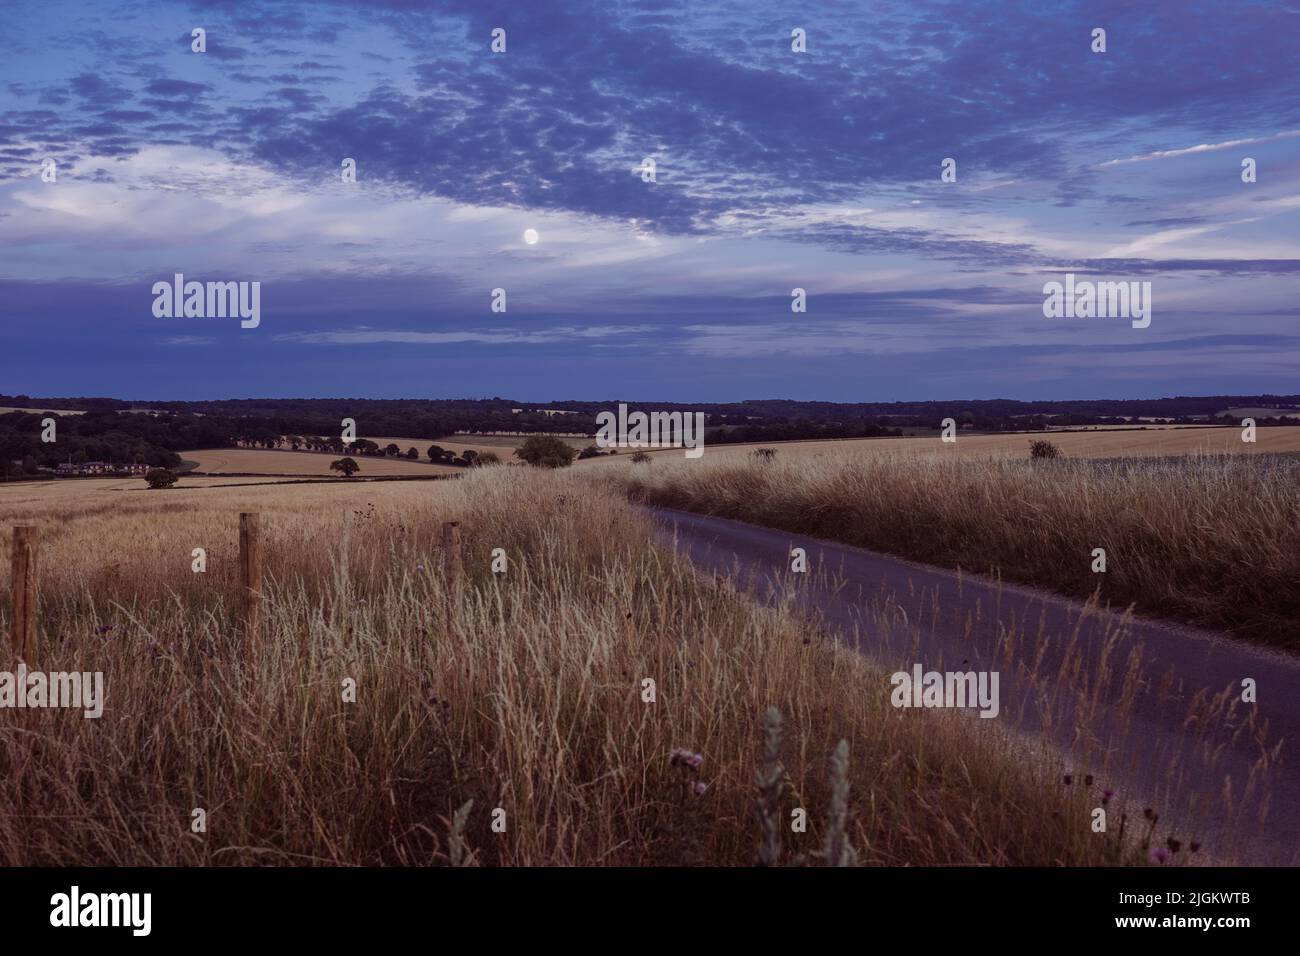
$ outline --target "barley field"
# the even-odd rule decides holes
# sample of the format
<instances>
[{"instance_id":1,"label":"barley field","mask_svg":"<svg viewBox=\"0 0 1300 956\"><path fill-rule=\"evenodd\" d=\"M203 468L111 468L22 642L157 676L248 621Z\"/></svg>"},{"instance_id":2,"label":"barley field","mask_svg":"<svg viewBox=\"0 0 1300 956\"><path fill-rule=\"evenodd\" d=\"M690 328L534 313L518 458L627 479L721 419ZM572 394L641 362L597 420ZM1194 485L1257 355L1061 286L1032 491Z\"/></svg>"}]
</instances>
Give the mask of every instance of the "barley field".
<instances>
[{"instance_id":1,"label":"barley field","mask_svg":"<svg viewBox=\"0 0 1300 956\"><path fill-rule=\"evenodd\" d=\"M530 865L1113 864L1145 861L1140 834L1097 836L1086 825L1102 785L1063 787L1059 759L958 713L891 708L885 675L784 608L763 609L656 542L644 512L581 473L487 467L446 483L216 486L133 492L114 481L0 487L0 553L7 553L15 523L39 527L39 638L33 668L104 671L107 703L99 721L64 711L10 710L0 728L0 865ZM237 530L241 510L261 513L265 574L262 628L245 634L237 609ZM465 573L464 595L452 599L440 570L441 523L461 522ZM193 548L206 549L207 571L192 571ZM509 558L506 574L490 570L497 547ZM193 810L206 811L206 832L192 831ZM807 831L795 833L789 820L801 808ZM355 681L355 702L344 699L345 681Z\"/></svg>"}]
</instances>

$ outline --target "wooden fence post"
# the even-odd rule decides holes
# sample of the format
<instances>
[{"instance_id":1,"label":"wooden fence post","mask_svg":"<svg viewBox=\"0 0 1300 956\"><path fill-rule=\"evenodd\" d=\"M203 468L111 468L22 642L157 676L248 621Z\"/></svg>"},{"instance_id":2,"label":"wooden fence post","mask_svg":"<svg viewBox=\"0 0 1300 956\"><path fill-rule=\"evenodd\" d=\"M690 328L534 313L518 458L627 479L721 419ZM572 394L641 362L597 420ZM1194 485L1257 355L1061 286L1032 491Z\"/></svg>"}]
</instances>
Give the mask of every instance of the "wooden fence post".
<instances>
[{"instance_id":1,"label":"wooden fence post","mask_svg":"<svg viewBox=\"0 0 1300 956\"><path fill-rule=\"evenodd\" d=\"M13 531L11 592L12 614L12 644L17 655L28 664L34 663L36 648L36 621L37 599L36 576L37 530L34 526L14 526Z\"/></svg>"},{"instance_id":2,"label":"wooden fence post","mask_svg":"<svg viewBox=\"0 0 1300 956\"><path fill-rule=\"evenodd\" d=\"M446 591L446 628L449 634L455 632L460 613L463 585L463 569L460 536L458 522L444 522L443 527L443 560Z\"/></svg>"},{"instance_id":3,"label":"wooden fence post","mask_svg":"<svg viewBox=\"0 0 1300 956\"><path fill-rule=\"evenodd\" d=\"M246 641L256 639L260 622L262 571L259 526L259 515L255 513L241 513L239 534L240 548L240 582Z\"/></svg>"}]
</instances>

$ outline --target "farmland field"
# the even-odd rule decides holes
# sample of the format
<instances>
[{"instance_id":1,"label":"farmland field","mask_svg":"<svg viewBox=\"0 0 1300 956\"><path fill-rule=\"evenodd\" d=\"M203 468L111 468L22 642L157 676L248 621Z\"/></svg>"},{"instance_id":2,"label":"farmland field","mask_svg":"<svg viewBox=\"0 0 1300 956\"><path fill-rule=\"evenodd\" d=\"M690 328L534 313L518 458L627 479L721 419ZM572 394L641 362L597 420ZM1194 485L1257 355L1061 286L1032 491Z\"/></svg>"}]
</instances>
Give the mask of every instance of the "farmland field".
<instances>
[{"instance_id":1,"label":"farmland field","mask_svg":"<svg viewBox=\"0 0 1300 956\"><path fill-rule=\"evenodd\" d=\"M577 473L489 467L453 483L182 488L127 494L115 480L76 482L75 498L58 485L0 487L0 550L17 522L39 527L41 623L36 656L43 666L103 670L108 704L97 722L40 710L0 727L0 864L431 864L740 864L752 862L761 840L777 862L1095 864L1139 861L1142 849L1119 836L1104 840L1064 821L1086 814L1088 794L1054 785L1054 767L956 714L891 710L884 674L786 610L758 608L733 590L701 579L687 560L655 540L644 512ZM261 513L266 574L261 630L247 634L237 614L238 513ZM451 625L438 545L442 521L462 523L467 588ZM794 799L814 809L806 836L772 836ZM758 794L753 786L767 739L767 761L782 760L781 781ZM187 825L194 806L209 813L206 837L195 840ZM695 770L670 757L683 745L703 755ZM510 555L508 574L488 571L495 547ZM508 814L504 834L488 829L493 806ZM340 682L356 681L357 704L340 697ZM191 568L194 548L207 552L205 574ZM657 702L643 699L647 676L660 688ZM846 817L826 811L843 799Z\"/></svg>"},{"instance_id":2,"label":"farmland field","mask_svg":"<svg viewBox=\"0 0 1300 956\"><path fill-rule=\"evenodd\" d=\"M1292 408L1284 408L1280 409L1264 407L1242 407L1229 409L1225 412L1235 417L1249 417L1262 418L1266 417L1283 418L1300 418L1300 410Z\"/></svg>"},{"instance_id":3,"label":"farmland field","mask_svg":"<svg viewBox=\"0 0 1300 956\"><path fill-rule=\"evenodd\" d=\"M330 463L344 456L340 454L235 448L221 448L183 452L183 458L197 463L197 470L212 475L224 473L233 474L301 476L321 477L338 475L329 469ZM434 465L426 461L410 461L403 459L362 456L353 456L360 466L358 477L389 476L428 476L436 474L460 474L464 469L453 466Z\"/></svg>"},{"instance_id":4,"label":"farmland field","mask_svg":"<svg viewBox=\"0 0 1300 956\"><path fill-rule=\"evenodd\" d=\"M759 447L778 448L778 457L813 457L828 453L883 457L931 457L977 459L1012 459L1028 457L1031 441L1042 439L1057 445L1066 457L1095 458L1190 455L1200 453L1300 453L1300 427L1258 428L1256 443L1243 443L1241 428L1146 428L1129 431L1104 430L1043 433L1016 433L1001 435L964 435L959 432L955 443L942 443L936 433L933 437L850 439L729 444L704 444L704 460L741 459ZM652 457L684 458L682 449L646 449ZM578 464L589 467L612 460L602 456ZM619 449L622 457L633 449Z\"/></svg>"},{"instance_id":5,"label":"farmland field","mask_svg":"<svg viewBox=\"0 0 1300 956\"><path fill-rule=\"evenodd\" d=\"M105 500L114 495L131 495L150 491L143 477L112 477L112 478L54 479L34 481L16 481L0 485L6 506L14 510L25 503L36 511L44 511L54 506L69 506L88 499ZM205 488L225 486L237 481L241 485L271 484L283 481L289 476L210 477L182 475L175 488Z\"/></svg>"}]
</instances>

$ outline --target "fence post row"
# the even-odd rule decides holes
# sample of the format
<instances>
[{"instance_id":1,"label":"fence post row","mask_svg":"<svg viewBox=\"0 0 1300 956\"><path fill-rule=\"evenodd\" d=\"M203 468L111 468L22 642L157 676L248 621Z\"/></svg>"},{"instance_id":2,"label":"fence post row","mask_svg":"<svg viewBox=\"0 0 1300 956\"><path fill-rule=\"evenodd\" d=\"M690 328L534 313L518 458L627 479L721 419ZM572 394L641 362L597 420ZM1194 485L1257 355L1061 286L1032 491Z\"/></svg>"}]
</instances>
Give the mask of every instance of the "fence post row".
<instances>
[{"instance_id":1,"label":"fence post row","mask_svg":"<svg viewBox=\"0 0 1300 956\"><path fill-rule=\"evenodd\" d=\"M37 597L36 574L37 530L34 526L14 526L13 532L11 594L12 602L12 646L20 658L29 664L33 663L36 649L36 613ZM246 638L251 640L259 636L262 590L262 561L259 513L241 513L239 529L240 585L242 611ZM446 522L443 526L444 570L447 587L446 619L448 630L452 630L458 617L463 587L463 568L458 522Z\"/></svg>"}]
</instances>

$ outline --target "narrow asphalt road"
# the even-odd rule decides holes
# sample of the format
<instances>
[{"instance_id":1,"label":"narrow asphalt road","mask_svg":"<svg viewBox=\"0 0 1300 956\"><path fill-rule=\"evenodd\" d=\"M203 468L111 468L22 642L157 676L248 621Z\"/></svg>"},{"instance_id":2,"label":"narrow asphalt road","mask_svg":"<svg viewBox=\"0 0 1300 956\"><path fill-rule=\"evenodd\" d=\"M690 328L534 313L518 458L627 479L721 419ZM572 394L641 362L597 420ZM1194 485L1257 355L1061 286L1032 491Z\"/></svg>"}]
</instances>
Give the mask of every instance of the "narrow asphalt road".
<instances>
[{"instance_id":1,"label":"narrow asphalt road","mask_svg":"<svg viewBox=\"0 0 1300 956\"><path fill-rule=\"evenodd\" d=\"M880 553L731 520L654 508L658 528L703 572L728 576L760 602L789 602L878 663L884 671L997 671L1001 711L996 721L1036 740L1047 738L1075 774L1096 773L1096 786L1122 791L1113 804L1139 816L1147 804L1163 810L1166 819L1155 831L1162 842L1169 821L1185 845L1196 838L1220 861L1290 866L1300 863L1300 764L1288 752L1300 738L1300 659L1220 635L1115 613L1045 592L924 565ZM806 550L808 572L791 571L793 548ZM1256 703L1242 701L1244 679L1255 681ZM862 690L890 694L892 684ZM1229 802L1224 795L1225 779L1235 791ZM1260 765L1264 751L1274 756Z\"/></svg>"}]
</instances>

